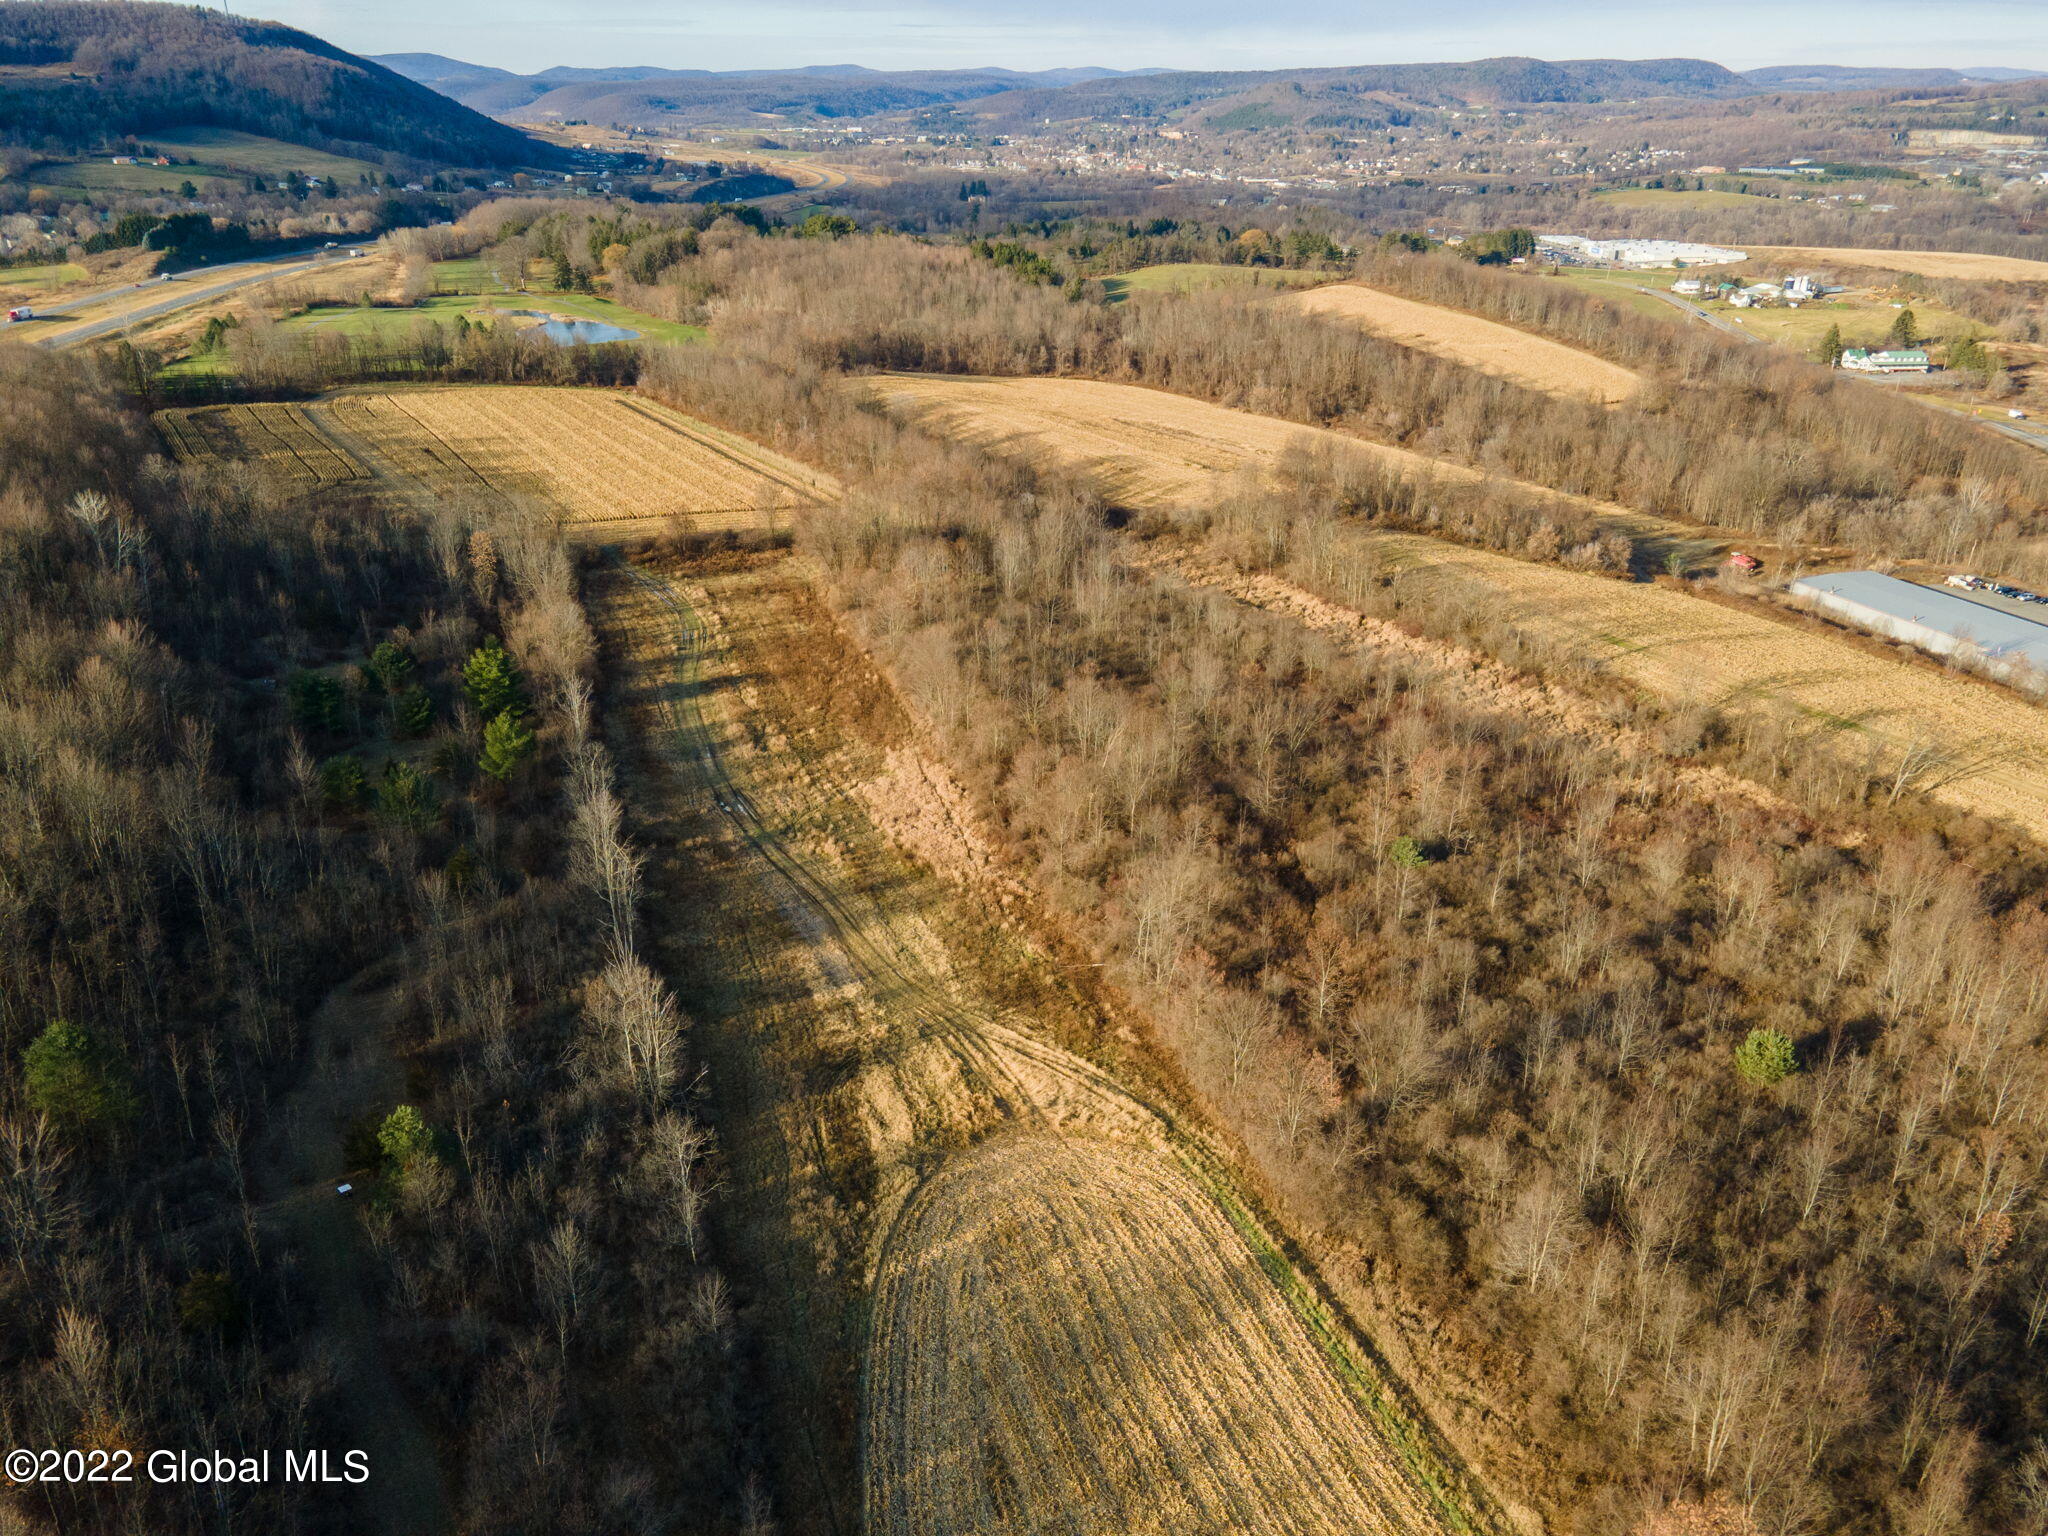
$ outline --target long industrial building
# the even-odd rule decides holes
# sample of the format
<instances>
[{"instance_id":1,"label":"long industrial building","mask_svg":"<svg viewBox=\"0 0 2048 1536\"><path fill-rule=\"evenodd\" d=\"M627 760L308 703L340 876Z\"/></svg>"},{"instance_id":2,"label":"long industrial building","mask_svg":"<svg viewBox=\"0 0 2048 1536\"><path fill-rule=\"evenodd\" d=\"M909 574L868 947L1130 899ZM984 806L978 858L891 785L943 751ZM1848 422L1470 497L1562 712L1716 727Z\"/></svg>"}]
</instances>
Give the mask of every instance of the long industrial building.
<instances>
[{"instance_id":1,"label":"long industrial building","mask_svg":"<svg viewBox=\"0 0 2048 1536\"><path fill-rule=\"evenodd\" d=\"M2048 625L1945 592L1865 570L1804 577L1790 584L1790 592L1822 610L1866 628L1944 656L1955 655L1982 662L1988 671L2037 688L2048 681Z\"/></svg>"}]
</instances>

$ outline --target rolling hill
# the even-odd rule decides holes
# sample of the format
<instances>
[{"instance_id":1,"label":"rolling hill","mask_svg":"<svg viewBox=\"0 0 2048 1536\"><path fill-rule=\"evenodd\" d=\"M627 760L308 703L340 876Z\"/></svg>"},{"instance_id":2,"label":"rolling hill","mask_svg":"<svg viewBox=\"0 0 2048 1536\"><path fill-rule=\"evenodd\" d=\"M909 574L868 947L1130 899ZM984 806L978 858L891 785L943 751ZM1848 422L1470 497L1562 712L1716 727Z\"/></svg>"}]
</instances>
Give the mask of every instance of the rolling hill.
<instances>
[{"instance_id":1,"label":"rolling hill","mask_svg":"<svg viewBox=\"0 0 2048 1536\"><path fill-rule=\"evenodd\" d=\"M474 166L545 162L552 150L393 71L289 27L187 7L116 0L0 0L0 141L89 150L113 137L189 125L234 130L376 161L388 153L413 159Z\"/></svg>"},{"instance_id":2,"label":"rolling hill","mask_svg":"<svg viewBox=\"0 0 2048 1536\"><path fill-rule=\"evenodd\" d=\"M1165 73L1084 67L1024 72L993 68L941 71L880 71L856 65L821 65L781 70L712 71L635 65L601 68L557 67L526 76L430 54L381 55L374 61L483 113L529 121L552 117L607 122L703 122L762 113L831 119L929 107L1022 89L1055 89L1096 80Z\"/></svg>"}]
</instances>

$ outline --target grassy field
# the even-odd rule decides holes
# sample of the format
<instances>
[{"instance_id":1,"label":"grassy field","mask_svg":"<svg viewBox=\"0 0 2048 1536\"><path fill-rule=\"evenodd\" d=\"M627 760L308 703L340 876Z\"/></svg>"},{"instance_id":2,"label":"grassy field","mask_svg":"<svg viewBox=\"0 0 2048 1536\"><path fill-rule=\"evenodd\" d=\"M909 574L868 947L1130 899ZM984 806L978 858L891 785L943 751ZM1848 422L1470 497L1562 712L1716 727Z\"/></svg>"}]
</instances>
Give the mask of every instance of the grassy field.
<instances>
[{"instance_id":1,"label":"grassy field","mask_svg":"<svg viewBox=\"0 0 2048 1536\"><path fill-rule=\"evenodd\" d=\"M778 1502L792 1529L858 1528L830 1511L855 1480L873 1532L1022 1531L1466 1534L1495 1527L1465 1503L1468 1485L1191 1129L1178 1129L1143 1058L1022 920L987 901L988 859L963 791L916 747L907 710L785 558L700 567L602 565L591 585L618 720L638 723L634 790L657 901L648 904L649 944L701 981L693 1041L711 1067L710 1105L730 1179L731 1263L764 1317L761 1411L789 1468ZM183 459L256 461L310 493L359 481L414 503L500 495L561 513L576 536L769 522L838 488L740 439L618 391L463 388L344 392L316 402L162 412L160 426Z\"/></svg>"},{"instance_id":2,"label":"grassy field","mask_svg":"<svg viewBox=\"0 0 2048 1536\"><path fill-rule=\"evenodd\" d=\"M34 185L85 192L119 192L171 195L188 181L204 193L210 183L230 183L239 190L247 181L247 175L215 165L116 165L105 159L44 163L29 173L29 181Z\"/></svg>"},{"instance_id":3,"label":"grassy field","mask_svg":"<svg viewBox=\"0 0 2048 1536\"><path fill-rule=\"evenodd\" d=\"M1625 207L1704 209L1751 207L1772 203L1775 199L1759 195L1719 190L1675 190L1648 188L1631 188L1598 192L1595 197Z\"/></svg>"},{"instance_id":4,"label":"grassy field","mask_svg":"<svg viewBox=\"0 0 2048 1536\"><path fill-rule=\"evenodd\" d=\"M1480 602L1535 634L1579 648L1659 698L1675 702L1782 702L1837 731L1851 752L1904 752L1943 742L1959 766L1936 796L1976 814L2011 818L2036 835L2048 834L2048 712L2005 691L1862 648L1841 637L1710 603L1671 587L1618 581L1407 534L1373 535L1380 554L1419 597L1441 589L1448 601ZM1132 505L1166 505L1200 496L1218 474L1263 462L1311 429L1136 387L1064 380L887 379L874 381L885 397L901 394L959 435L1013 452L1090 469L1110 494Z\"/></svg>"},{"instance_id":5,"label":"grassy field","mask_svg":"<svg viewBox=\"0 0 2048 1536\"><path fill-rule=\"evenodd\" d=\"M1803 353L1812 353L1831 327L1838 327L1845 345L1871 347L1881 344L1900 313L1889 301L1866 296L1847 295L1825 301L1802 304L1799 308L1758 308L1740 312L1720 305L1708 306L1743 325L1747 331ZM1985 332L1986 328L1972 319L1928 304L1910 303L1921 337L1935 341L1947 341Z\"/></svg>"},{"instance_id":6,"label":"grassy field","mask_svg":"<svg viewBox=\"0 0 2048 1536\"><path fill-rule=\"evenodd\" d=\"M470 296L507 309L532 308L571 318L588 319L637 331L650 342L683 343L702 341L708 333L703 327L663 320L600 296L565 292L546 283L547 264L538 260L528 263L527 287L519 292L508 289L497 273L480 257L435 262L432 275L438 292L431 304Z\"/></svg>"},{"instance_id":7,"label":"grassy field","mask_svg":"<svg viewBox=\"0 0 2048 1536\"><path fill-rule=\"evenodd\" d=\"M381 173L381 168L363 160L334 155L285 141L213 126L198 125L163 129L148 136L145 143L164 154L280 178L290 172L353 182L366 173Z\"/></svg>"},{"instance_id":8,"label":"grassy field","mask_svg":"<svg viewBox=\"0 0 2048 1536\"><path fill-rule=\"evenodd\" d=\"M1666 320L1679 319L1678 312L1659 300L1637 290L1642 287L1668 287L1670 282L1681 274L1669 269L1640 272L1629 272L1579 268L1560 268L1555 277L1545 276L1540 280L1564 282L1637 312Z\"/></svg>"},{"instance_id":9,"label":"grassy field","mask_svg":"<svg viewBox=\"0 0 2048 1536\"><path fill-rule=\"evenodd\" d=\"M54 263L0 268L0 295L30 298L86 281L89 274L87 269L73 262Z\"/></svg>"},{"instance_id":10,"label":"grassy field","mask_svg":"<svg viewBox=\"0 0 2048 1536\"><path fill-rule=\"evenodd\" d=\"M1102 280L1111 301L1120 301L1133 292L1186 292L1225 286L1271 287L1276 289L1297 288L1333 280L1331 274L1279 269L1200 263L1173 263L1148 267Z\"/></svg>"},{"instance_id":11,"label":"grassy field","mask_svg":"<svg viewBox=\"0 0 2048 1536\"><path fill-rule=\"evenodd\" d=\"M1399 344L1438 355L1535 390L1605 404L1617 404L1635 395L1643 382L1629 370L1578 349L1468 313L1397 296L1355 283L1324 285L1283 301L1306 312L1337 317Z\"/></svg>"}]
</instances>

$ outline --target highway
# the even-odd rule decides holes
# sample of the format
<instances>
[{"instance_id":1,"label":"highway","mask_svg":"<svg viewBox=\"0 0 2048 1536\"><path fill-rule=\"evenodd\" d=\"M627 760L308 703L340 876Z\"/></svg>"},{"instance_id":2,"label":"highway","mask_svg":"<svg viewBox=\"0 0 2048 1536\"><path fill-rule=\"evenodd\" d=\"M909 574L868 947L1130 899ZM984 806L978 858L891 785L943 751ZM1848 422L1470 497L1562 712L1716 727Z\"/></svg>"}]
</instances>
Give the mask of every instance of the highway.
<instances>
[{"instance_id":1,"label":"highway","mask_svg":"<svg viewBox=\"0 0 2048 1536\"><path fill-rule=\"evenodd\" d=\"M26 333L7 326L0 335L14 334L33 345L61 348L89 341L247 287L313 270L335 259L348 259L344 254L323 250L256 263L235 262L194 269L172 276L169 280L123 285L36 309L36 319L25 323ZM43 322L112 301L155 290L163 293L160 299L118 312L97 321L88 320L44 329Z\"/></svg>"}]
</instances>

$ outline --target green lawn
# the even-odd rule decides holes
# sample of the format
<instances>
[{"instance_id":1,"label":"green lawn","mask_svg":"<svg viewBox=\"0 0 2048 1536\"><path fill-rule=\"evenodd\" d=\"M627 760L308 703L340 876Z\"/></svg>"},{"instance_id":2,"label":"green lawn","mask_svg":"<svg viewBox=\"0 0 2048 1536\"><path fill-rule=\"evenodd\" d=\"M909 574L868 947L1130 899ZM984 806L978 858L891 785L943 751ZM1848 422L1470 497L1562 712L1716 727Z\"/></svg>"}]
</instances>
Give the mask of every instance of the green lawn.
<instances>
[{"instance_id":1,"label":"green lawn","mask_svg":"<svg viewBox=\"0 0 2048 1536\"><path fill-rule=\"evenodd\" d=\"M116 165L106 158L48 163L33 168L28 178L33 185L85 192L118 192L173 195L188 180L204 193L210 182L230 182L232 190L241 191L248 178L244 174L215 165Z\"/></svg>"},{"instance_id":2,"label":"green lawn","mask_svg":"<svg viewBox=\"0 0 2048 1536\"><path fill-rule=\"evenodd\" d=\"M65 262L0 268L0 290L33 290L54 287L82 281L88 276L87 269L76 264Z\"/></svg>"},{"instance_id":3,"label":"green lawn","mask_svg":"<svg viewBox=\"0 0 2048 1536\"><path fill-rule=\"evenodd\" d=\"M1102 280L1111 302L1119 302L1134 292L1187 292L1226 286L1289 288L1308 286L1337 280L1339 274L1284 269L1201 263L1173 263L1153 266Z\"/></svg>"},{"instance_id":4,"label":"green lawn","mask_svg":"<svg viewBox=\"0 0 2048 1536\"><path fill-rule=\"evenodd\" d=\"M354 181L365 173L382 174L381 167L356 159L334 155L276 139L216 127L196 125L168 128L138 137L140 141L168 155L279 177L293 170L305 175Z\"/></svg>"},{"instance_id":5,"label":"green lawn","mask_svg":"<svg viewBox=\"0 0 2048 1536\"><path fill-rule=\"evenodd\" d=\"M1662 301L1637 291L1638 287L1666 288L1680 273L1668 269L1634 272L1595 269L1563 268L1555 278L1544 276L1540 281L1559 281L1569 283L1583 291L1611 300L1637 312L1672 321L1683 321L1683 316L1679 311Z\"/></svg>"},{"instance_id":6,"label":"green lawn","mask_svg":"<svg viewBox=\"0 0 2048 1536\"><path fill-rule=\"evenodd\" d=\"M430 322L451 327L459 316L479 325L495 324L495 316L477 310L535 310L570 318L588 319L636 331L646 340L662 343L694 342L704 338L704 328L667 322L598 297L567 294L486 295L442 294L426 298L417 308L387 308L356 306L321 306L285 320L281 325L288 330L314 330L360 338L396 339Z\"/></svg>"}]
</instances>

